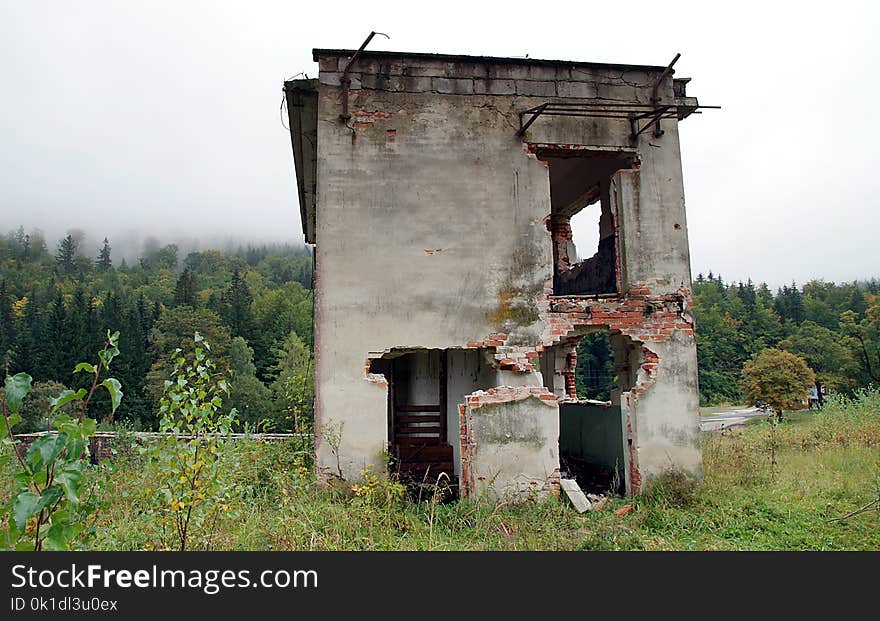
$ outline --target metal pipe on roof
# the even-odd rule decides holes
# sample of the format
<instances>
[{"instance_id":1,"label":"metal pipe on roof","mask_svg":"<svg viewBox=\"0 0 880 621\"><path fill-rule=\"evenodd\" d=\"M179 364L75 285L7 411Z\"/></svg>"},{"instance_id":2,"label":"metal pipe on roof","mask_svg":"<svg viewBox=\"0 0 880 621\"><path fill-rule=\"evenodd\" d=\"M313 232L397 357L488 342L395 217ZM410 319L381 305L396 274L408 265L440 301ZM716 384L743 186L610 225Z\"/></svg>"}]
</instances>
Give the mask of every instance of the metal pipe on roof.
<instances>
[{"instance_id":1,"label":"metal pipe on roof","mask_svg":"<svg viewBox=\"0 0 880 621\"><path fill-rule=\"evenodd\" d=\"M371 32L357 51L352 56L343 71L343 75L340 79L340 84L342 88L342 104L343 110L339 117L344 122L348 121L351 117L348 111L349 105L349 96L350 82L349 73L351 68L360 56L363 51L370 42L374 36L378 34L390 39L386 33Z\"/></svg>"},{"instance_id":2,"label":"metal pipe on roof","mask_svg":"<svg viewBox=\"0 0 880 621\"><path fill-rule=\"evenodd\" d=\"M664 70L660 77L658 78L653 87L651 101L655 106L659 100L658 96L658 92L660 85L663 81L672 71L673 67L682 54L677 53L674 58Z\"/></svg>"},{"instance_id":3,"label":"metal pipe on roof","mask_svg":"<svg viewBox=\"0 0 880 621\"><path fill-rule=\"evenodd\" d=\"M652 90L651 102L659 108L659 102L658 91L661 84L666 77L671 74L674 65L680 57L681 53L677 53L673 59L669 64L655 83ZM653 135L657 138L661 137L664 133L661 127L660 117L658 115L652 122L654 125L654 130ZM638 131L634 131L634 136L638 136L640 134L652 124L650 122L647 127Z\"/></svg>"}]
</instances>

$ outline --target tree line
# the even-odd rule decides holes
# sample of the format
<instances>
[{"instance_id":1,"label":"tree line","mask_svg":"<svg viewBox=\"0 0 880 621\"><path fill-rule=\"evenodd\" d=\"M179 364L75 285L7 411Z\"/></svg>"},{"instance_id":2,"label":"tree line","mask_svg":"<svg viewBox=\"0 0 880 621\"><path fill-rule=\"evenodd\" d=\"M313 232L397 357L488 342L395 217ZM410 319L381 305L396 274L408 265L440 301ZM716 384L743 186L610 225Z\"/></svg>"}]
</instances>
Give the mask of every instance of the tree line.
<instances>
[{"instance_id":1,"label":"tree line","mask_svg":"<svg viewBox=\"0 0 880 621\"><path fill-rule=\"evenodd\" d=\"M115 262L109 238L96 248L85 248L80 237L68 234L51 248L40 232L19 229L0 237L0 362L9 374L28 372L35 381L25 413L33 430L46 425L40 419L46 397L70 387L72 367L91 353L108 329L121 332L115 371L127 395L115 418L139 429L155 429L157 405L171 369L170 354L199 331L211 345L219 368L229 368L233 379L226 407L237 407L242 422L271 431L289 431L310 418L312 388L312 256L308 247L282 244L242 247L224 252L216 250L194 251L180 258L177 246L152 244L133 263ZM701 403L742 402L742 368L766 349L779 349L804 357L821 387L846 391L880 381L880 283L876 280L838 284L815 279L801 286L792 283L773 291L765 284L726 281L711 273L698 275L693 284ZM580 344L576 377L579 395L607 400L615 383L610 347L603 335L589 335ZM89 406L99 412L108 410L100 395Z\"/></svg>"},{"instance_id":2,"label":"tree line","mask_svg":"<svg viewBox=\"0 0 880 621\"><path fill-rule=\"evenodd\" d=\"M198 331L210 344L219 368L230 369L231 390L224 407L238 409L241 423L269 431L292 431L297 423L309 420L312 389L312 257L308 247L282 244L242 247L229 253L206 249L180 257L174 243L147 249L135 263L115 262L109 238L97 248L84 248L76 235L67 235L51 248L40 232L19 229L0 237L0 360L6 373L28 372L36 382L22 411L31 430L45 429L45 399L64 388L79 388L71 378L72 366L90 355L108 330L119 331L119 355L114 362L114 374L122 383L127 397L115 416L115 422L124 421L134 429L156 429L158 404L171 368L170 356L178 346L190 351L193 335ZM100 395L88 405L97 413L109 410Z\"/></svg>"},{"instance_id":3,"label":"tree line","mask_svg":"<svg viewBox=\"0 0 880 621\"><path fill-rule=\"evenodd\" d=\"M780 287L774 292L765 284L755 285L753 281L725 283L721 275L699 274L693 284L693 294L699 373L700 398L703 405L744 402L743 368L764 351L777 349L802 357L815 374L818 392L823 388L840 391L848 391L880 381L880 283L876 280L838 284L817 279L800 286L794 283ZM579 343L576 380L579 397L607 400L617 381L607 334L589 334Z\"/></svg>"},{"instance_id":4,"label":"tree line","mask_svg":"<svg viewBox=\"0 0 880 621\"><path fill-rule=\"evenodd\" d=\"M742 371L747 362L755 358L764 350L777 349L802 357L816 376L817 389L849 391L880 381L880 283L876 280L838 284L821 280L813 280L801 286L794 283L778 288L774 293L765 283L757 286L751 281L730 283L711 273L705 276L700 273L693 284L694 313L695 317L701 403L742 402Z\"/></svg>"}]
</instances>

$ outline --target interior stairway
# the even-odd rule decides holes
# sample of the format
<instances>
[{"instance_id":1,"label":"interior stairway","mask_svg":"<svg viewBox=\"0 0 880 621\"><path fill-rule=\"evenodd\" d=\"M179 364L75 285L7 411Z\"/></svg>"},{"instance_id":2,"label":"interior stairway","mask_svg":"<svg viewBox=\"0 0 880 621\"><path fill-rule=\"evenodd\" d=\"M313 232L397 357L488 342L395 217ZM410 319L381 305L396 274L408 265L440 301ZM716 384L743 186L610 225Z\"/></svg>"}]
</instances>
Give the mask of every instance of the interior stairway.
<instances>
[{"instance_id":1,"label":"interior stairway","mask_svg":"<svg viewBox=\"0 0 880 621\"><path fill-rule=\"evenodd\" d=\"M442 427L443 422L437 405L425 406L398 406L394 421L394 431L395 441L394 448L395 468L401 480L409 486L448 486L453 492L457 492L458 482L454 474L453 447L445 442L445 431Z\"/></svg>"}]
</instances>

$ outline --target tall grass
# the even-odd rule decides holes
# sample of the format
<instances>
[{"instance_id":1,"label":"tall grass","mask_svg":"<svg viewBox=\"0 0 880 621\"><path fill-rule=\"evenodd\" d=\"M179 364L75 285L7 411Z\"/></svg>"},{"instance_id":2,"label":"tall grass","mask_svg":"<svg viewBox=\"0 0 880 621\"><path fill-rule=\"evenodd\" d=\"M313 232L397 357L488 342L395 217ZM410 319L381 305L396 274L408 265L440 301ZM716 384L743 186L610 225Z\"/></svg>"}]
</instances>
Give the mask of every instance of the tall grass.
<instances>
[{"instance_id":1,"label":"tall grass","mask_svg":"<svg viewBox=\"0 0 880 621\"><path fill-rule=\"evenodd\" d=\"M873 509L843 521L830 521L867 503L878 495L878 449L880 445L880 390L865 390L848 399L833 397L823 411L792 416L773 431L768 423L755 424L733 433L704 437L704 480L700 485L673 471L655 480L640 498L615 498L607 510L577 514L563 500L534 498L517 505L484 498L445 503L428 495L420 502L380 490L361 497L342 481L322 488L314 481L308 452L290 443L241 440L222 456L234 482L243 492L235 519L222 520L206 540L212 549L271 550L491 550L694 549L699 550L880 549L880 512ZM140 513L145 463L122 442L114 462L94 474L103 478L110 505L95 519L96 545L102 549L152 549L146 513ZM636 510L620 518L612 510L630 502ZM770 445L775 440L776 466L771 462Z\"/></svg>"}]
</instances>

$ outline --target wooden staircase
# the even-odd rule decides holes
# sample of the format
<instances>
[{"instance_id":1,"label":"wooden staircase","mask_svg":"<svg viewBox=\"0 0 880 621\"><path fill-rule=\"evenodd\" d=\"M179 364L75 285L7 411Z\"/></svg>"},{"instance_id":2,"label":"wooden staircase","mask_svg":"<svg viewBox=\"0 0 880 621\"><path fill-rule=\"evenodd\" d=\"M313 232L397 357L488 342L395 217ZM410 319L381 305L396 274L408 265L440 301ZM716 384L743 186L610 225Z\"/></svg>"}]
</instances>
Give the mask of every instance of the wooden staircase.
<instances>
[{"instance_id":1,"label":"wooden staircase","mask_svg":"<svg viewBox=\"0 0 880 621\"><path fill-rule=\"evenodd\" d=\"M445 416L439 405L398 405L395 409L394 423L395 455L398 470L401 480L411 484L427 484L436 485L439 479L441 484L454 485L455 481L452 446L446 443ZM440 479L442 472L447 476Z\"/></svg>"},{"instance_id":2,"label":"wooden staircase","mask_svg":"<svg viewBox=\"0 0 880 621\"><path fill-rule=\"evenodd\" d=\"M406 382L412 371L405 357L395 359L387 370L386 376L389 382L389 435L394 464L392 469L411 490L437 485L448 486L456 497L458 484L454 471L453 447L447 443L447 352L441 349L438 353L437 393L437 401L429 404L400 403L405 400L398 390L398 381Z\"/></svg>"}]
</instances>

